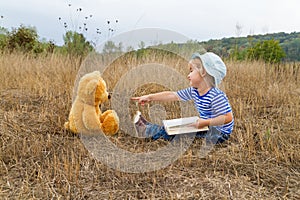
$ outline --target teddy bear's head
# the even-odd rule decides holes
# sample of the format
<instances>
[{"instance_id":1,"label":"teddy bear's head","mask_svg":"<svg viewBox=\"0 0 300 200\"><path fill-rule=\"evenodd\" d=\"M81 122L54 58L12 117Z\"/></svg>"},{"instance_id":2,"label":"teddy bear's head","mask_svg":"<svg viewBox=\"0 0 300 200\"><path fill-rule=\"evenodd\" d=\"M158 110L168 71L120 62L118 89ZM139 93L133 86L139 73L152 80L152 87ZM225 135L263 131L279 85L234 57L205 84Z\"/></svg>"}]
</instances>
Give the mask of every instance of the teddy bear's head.
<instances>
[{"instance_id":1,"label":"teddy bear's head","mask_svg":"<svg viewBox=\"0 0 300 200\"><path fill-rule=\"evenodd\" d=\"M108 100L109 99L109 95L107 91L107 89L106 82L102 79L100 80L99 80L96 87L95 96L95 103L99 102L100 104Z\"/></svg>"},{"instance_id":2,"label":"teddy bear's head","mask_svg":"<svg viewBox=\"0 0 300 200\"><path fill-rule=\"evenodd\" d=\"M77 95L80 100L87 104L92 105L98 105L108 100L108 96L107 87L105 82L101 76L100 72L99 71L95 71L90 73L86 74L81 78L78 86L78 90Z\"/></svg>"}]
</instances>

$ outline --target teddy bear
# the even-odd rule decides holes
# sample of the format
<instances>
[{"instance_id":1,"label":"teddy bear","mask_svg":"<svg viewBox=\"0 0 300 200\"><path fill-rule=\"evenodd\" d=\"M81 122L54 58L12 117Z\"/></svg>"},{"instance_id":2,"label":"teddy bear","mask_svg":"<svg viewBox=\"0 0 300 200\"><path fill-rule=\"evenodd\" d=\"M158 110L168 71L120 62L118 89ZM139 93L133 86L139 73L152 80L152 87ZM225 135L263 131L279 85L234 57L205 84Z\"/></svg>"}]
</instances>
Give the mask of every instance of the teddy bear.
<instances>
[{"instance_id":1,"label":"teddy bear","mask_svg":"<svg viewBox=\"0 0 300 200\"><path fill-rule=\"evenodd\" d=\"M113 110L107 110L103 114L99 108L102 102L108 101L109 95L107 91L106 83L101 76L100 71L96 71L89 73L85 74L80 80L78 86L76 97L72 105L69 115L68 120L64 125L66 129L74 133L80 133L84 135L92 135L97 134L101 131L106 135L115 135L119 129L119 119L117 113Z\"/></svg>"}]
</instances>

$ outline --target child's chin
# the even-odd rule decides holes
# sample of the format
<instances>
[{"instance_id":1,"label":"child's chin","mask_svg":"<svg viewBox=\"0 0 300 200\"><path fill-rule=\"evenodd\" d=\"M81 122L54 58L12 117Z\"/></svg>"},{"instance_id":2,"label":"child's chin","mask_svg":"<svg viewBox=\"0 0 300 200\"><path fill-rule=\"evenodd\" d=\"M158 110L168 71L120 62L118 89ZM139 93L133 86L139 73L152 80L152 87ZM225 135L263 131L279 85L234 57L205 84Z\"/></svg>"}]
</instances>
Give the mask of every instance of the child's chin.
<instances>
[{"instance_id":1,"label":"child's chin","mask_svg":"<svg viewBox=\"0 0 300 200\"><path fill-rule=\"evenodd\" d=\"M198 88L192 84L190 84L190 87L192 87L196 89Z\"/></svg>"}]
</instances>

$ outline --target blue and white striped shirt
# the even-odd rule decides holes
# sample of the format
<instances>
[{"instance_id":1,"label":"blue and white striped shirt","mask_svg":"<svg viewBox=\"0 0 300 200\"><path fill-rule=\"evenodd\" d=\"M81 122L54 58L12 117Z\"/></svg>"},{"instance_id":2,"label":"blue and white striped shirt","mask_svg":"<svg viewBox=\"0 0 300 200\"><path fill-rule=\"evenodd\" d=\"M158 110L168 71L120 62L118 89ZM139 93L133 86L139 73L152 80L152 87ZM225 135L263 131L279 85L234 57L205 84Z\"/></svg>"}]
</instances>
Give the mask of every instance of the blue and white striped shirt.
<instances>
[{"instance_id":1,"label":"blue and white striped shirt","mask_svg":"<svg viewBox=\"0 0 300 200\"><path fill-rule=\"evenodd\" d=\"M205 119L214 118L218 116L223 115L227 113L232 111L231 107L227 98L224 92L217 88L213 88L211 89L205 94L201 96L198 92L196 88L190 87L185 89L177 91L177 94L182 101L194 100L194 105L198 112L199 112L200 118ZM215 126L217 130L225 134L229 134L233 131L234 120L231 121L231 122L223 125Z\"/></svg>"}]
</instances>

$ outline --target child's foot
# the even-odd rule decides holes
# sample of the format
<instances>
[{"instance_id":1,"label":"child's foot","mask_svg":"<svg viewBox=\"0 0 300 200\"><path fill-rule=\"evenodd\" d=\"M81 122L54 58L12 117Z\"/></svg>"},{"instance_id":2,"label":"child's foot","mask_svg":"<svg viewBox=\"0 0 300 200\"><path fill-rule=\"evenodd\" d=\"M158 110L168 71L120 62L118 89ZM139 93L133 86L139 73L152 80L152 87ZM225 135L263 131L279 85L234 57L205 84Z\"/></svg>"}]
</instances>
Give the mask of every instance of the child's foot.
<instances>
[{"instance_id":1,"label":"child's foot","mask_svg":"<svg viewBox=\"0 0 300 200\"><path fill-rule=\"evenodd\" d=\"M140 111L137 111L134 117L133 123L134 121L135 128L137 132L137 136L146 138L150 138L154 140L159 139L157 138L161 137L161 134L166 135L165 137L168 137L165 131L161 127L160 125L154 124L148 121L142 116ZM154 137L155 135L159 137L156 138ZM164 133L161 133L162 132Z\"/></svg>"},{"instance_id":2,"label":"child's foot","mask_svg":"<svg viewBox=\"0 0 300 200\"><path fill-rule=\"evenodd\" d=\"M146 133L145 135L147 125L151 124L142 116L140 111L137 111L134 117L133 123L134 121L135 128L137 132L138 136L143 137L147 136L146 135Z\"/></svg>"}]
</instances>

